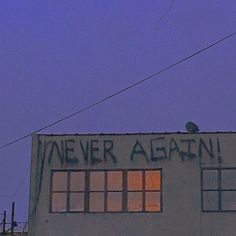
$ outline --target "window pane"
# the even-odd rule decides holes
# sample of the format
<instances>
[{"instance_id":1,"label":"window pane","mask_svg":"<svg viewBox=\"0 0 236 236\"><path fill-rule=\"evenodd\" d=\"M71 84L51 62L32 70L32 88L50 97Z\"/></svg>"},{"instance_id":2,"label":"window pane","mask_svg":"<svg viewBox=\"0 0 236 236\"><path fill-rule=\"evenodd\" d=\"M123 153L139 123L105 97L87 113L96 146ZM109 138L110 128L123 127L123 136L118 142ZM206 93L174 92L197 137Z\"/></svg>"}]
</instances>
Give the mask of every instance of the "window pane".
<instances>
[{"instance_id":1,"label":"window pane","mask_svg":"<svg viewBox=\"0 0 236 236\"><path fill-rule=\"evenodd\" d=\"M142 211L142 192L128 192L128 207L127 205L128 211Z\"/></svg>"},{"instance_id":2,"label":"window pane","mask_svg":"<svg viewBox=\"0 0 236 236\"><path fill-rule=\"evenodd\" d=\"M160 171L146 171L145 174L145 189L148 190L160 190L160 186L161 180Z\"/></svg>"},{"instance_id":3,"label":"window pane","mask_svg":"<svg viewBox=\"0 0 236 236\"><path fill-rule=\"evenodd\" d=\"M85 173L83 172L71 172L70 175L70 190L73 191L84 191L85 175Z\"/></svg>"},{"instance_id":4,"label":"window pane","mask_svg":"<svg viewBox=\"0 0 236 236\"><path fill-rule=\"evenodd\" d=\"M107 210L110 211L122 211L122 193L118 192L108 192L107 201L108 201L107 204Z\"/></svg>"},{"instance_id":5,"label":"window pane","mask_svg":"<svg viewBox=\"0 0 236 236\"><path fill-rule=\"evenodd\" d=\"M104 212L104 193L90 193L90 212Z\"/></svg>"},{"instance_id":6,"label":"window pane","mask_svg":"<svg viewBox=\"0 0 236 236\"><path fill-rule=\"evenodd\" d=\"M203 189L218 189L218 170L203 170Z\"/></svg>"},{"instance_id":7,"label":"window pane","mask_svg":"<svg viewBox=\"0 0 236 236\"><path fill-rule=\"evenodd\" d=\"M93 191L103 191L105 186L104 179L105 179L105 175L103 171L92 171L90 174L90 190Z\"/></svg>"},{"instance_id":8,"label":"window pane","mask_svg":"<svg viewBox=\"0 0 236 236\"><path fill-rule=\"evenodd\" d=\"M236 191L223 191L222 194L222 210L236 210Z\"/></svg>"},{"instance_id":9,"label":"window pane","mask_svg":"<svg viewBox=\"0 0 236 236\"><path fill-rule=\"evenodd\" d=\"M147 192L145 195L145 210L148 211L160 211L161 207L160 209L161 202L160 204L160 193L158 192Z\"/></svg>"},{"instance_id":10,"label":"window pane","mask_svg":"<svg viewBox=\"0 0 236 236\"><path fill-rule=\"evenodd\" d=\"M108 182L108 190L112 191L117 190L122 190L122 172L120 171L109 171L107 172Z\"/></svg>"},{"instance_id":11,"label":"window pane","mask_svg":"<svg viewBox=\"0 0 236 236\"><path fill-rule=\"evenodd\" d=\"M67 189L67 172L53 172L53 191L66 191Z\"/></svg>"},{"instance_id":12,"label":"window pane","mask_svg":"<svg viewBox=\"0 0 236 236\"><path fill-rule=\"evenodd\" d=\"M66 210L66 193L53 193L52 196L52 212L66 212L67 208Z\"/></svg>"},{"instance_id":13,"label":"window pane","mask_svg":"<svg viewBox=\"0 0 236 236\"><path fill-rule=\"evenodd\" d=\"M221 183L222 189L236 189L236 170L222 170L221 173Z\"/></svg>"},{"instance_id":14,"label":"window pane","mask_svg":"<svg viewBox=\"0 0 236 236\"><path fill-rule=\"evenodd\" d=\"M142 171L128 171L128 190L142 190Z\"/></svg>"},{"instance_id":15,"label":"window pane","mask_svg":"<svg viewBox=\"0 0 236 236\"><path fill-rule=\"evenodd\" d=\"M70 193L70 211L84 211L84 194L82 193Z\"/></svg>"},{"instance_id":16,"label":"window pane","mask_svg":"<svg viewBox=\"0 0 236 236\"><path fill-rule=\"evenodd\" d=\"M203 191L203 210L208 211L218 211L218 191Z\"/></svg>"}]
</instances>

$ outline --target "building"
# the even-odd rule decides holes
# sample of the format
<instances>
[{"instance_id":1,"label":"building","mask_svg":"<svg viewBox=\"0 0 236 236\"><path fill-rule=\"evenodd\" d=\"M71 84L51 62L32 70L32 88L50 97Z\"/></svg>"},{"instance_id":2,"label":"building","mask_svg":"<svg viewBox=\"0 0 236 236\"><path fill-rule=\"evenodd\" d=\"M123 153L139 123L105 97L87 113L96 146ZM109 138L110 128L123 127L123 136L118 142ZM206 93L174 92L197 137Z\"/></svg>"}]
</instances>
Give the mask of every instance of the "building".
<instances>
[{"instance_id":1,"label":"building","mask_svg":"<svg viewBox=\"0 0 236 236\"><path fill-rule=\"evenodd\" d=\"M236 133L230 132L213 132L211 133L148 133L126 134L98 134L76 135L33 135L30 196L29 223L29 236L95 236L111 235L116 236L141 236L145 235L152 236L156 235L167 236L179 235L184 236L224 236L235 236L236 227Z\"/></svg>"}]
</instances>

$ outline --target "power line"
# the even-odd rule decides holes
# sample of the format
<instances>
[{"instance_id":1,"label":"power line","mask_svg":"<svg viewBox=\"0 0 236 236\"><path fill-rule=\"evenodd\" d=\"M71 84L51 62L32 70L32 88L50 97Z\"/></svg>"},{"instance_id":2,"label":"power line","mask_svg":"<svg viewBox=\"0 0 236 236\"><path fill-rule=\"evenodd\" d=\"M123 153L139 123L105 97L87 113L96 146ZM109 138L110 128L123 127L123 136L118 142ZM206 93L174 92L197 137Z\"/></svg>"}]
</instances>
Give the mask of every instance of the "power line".
<instances>
[{"instance_id":1,"label":"power line","mask_svg":"<svg viewBox=\"0 0 236 236\"><path fill-rule=\"evenodd\" d=\"M174 4L175 0L172 0L172 1L169 7L164 13L158 20L155 24L156 29L157 27L162 20L167 16L172 8L173 4Z\"/></svg>"},{"instance_id":2,"label":"power line","mask_svg":"<svg viewBox=\"0 0 236 236\"><path fill-rule=\"evenodd\" d=\"M101 99L79 110L53 122L38 129L34 131L19 138L17 138L1 146L0 145L0 149L2 149L20 141L29 137L34 134L44 130L55 125L64 121L70 118L88 110L114 97L131 89L145 82L162 73L184 62L201 53L213 47L231 37L235 35L236 33L236 32L234 32L224 37L205 47L178 61L173 64L170 65L159 71L148 76L143 79L128 86L116 92L111 95Z\"/></svg>"},{"instance_id":3,"label":"power line","mask_svg":"<svg viewBox=\"0 0 236 236\"><path fill-rule=\"evenodd\" d=\"M30 171L30 166L26 169L26 173L25 171L24 175L21 180L14 193L12 196L11 201L9 201L6 208L9 210L11 206L10 203L11 203L16 200L16 198L24 183Z\"/></svg>"},{"instance_id":4,"label":"power line","mask_svg":"<svg viewBox=\"0 0 236 236\"><path fill-rule=\"evenodd\" d=\"M21 189L21 188L23 185L25 181L25 180L27 177L30 171L30 165L26 170L26 171L17 188L16 187L16 191L14 193L12 198L14 202L16 199L16 197L19 192Z\"/></svg>"}]
</instances>

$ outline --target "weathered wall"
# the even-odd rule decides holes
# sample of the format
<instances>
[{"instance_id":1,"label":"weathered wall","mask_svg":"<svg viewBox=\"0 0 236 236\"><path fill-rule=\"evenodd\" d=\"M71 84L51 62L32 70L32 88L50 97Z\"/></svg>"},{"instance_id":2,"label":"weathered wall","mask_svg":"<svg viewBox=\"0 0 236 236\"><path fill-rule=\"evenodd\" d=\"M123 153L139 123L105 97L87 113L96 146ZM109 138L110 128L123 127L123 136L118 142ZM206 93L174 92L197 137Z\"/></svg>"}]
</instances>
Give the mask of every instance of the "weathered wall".
<instances>
[{"instance_id":1,"label":"weathered wall","mask_svg":"<svg viewBox=\"0 0 236 236\"><path fill-rule=\"evenodd\" d=\"M75 236L96 236L111 235L115 236L128 235L145 235L152 236L157 235L168 236L179 235L210 236L234 235L236 230L236 213L203 213L201 209L201 188L200 167L236 167L236 133L200 133L196 134L172 133L168 134L141 134L107 135L65 135L61 136L45 135L33 135L32 157L29 224L29 236L62 236L66 235ZM163 212L159 213L71 213L49 213L50 170L59 169L109 169L162 168L163 200Z\"/></svg>"}]
</instances>

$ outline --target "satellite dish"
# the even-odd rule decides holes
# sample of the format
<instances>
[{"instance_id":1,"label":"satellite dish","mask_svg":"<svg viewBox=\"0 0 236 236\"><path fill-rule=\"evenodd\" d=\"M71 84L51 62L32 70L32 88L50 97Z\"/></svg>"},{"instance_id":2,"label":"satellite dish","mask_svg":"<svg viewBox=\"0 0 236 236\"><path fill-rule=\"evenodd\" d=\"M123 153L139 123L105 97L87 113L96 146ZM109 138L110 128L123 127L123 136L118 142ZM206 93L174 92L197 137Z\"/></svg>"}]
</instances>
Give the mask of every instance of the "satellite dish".
<instances>
[{"instance_id":1,"label":"satellite dish","mask_svg":"<svg viewBox=\"0 0 236 236\"><path fill-rule=\"evenodd\" d=\"M187 122L185 125L185 127L188 133L197 133L199 130L198 126L194 123L192 122Z\"/></svg>"}]
</instances>

